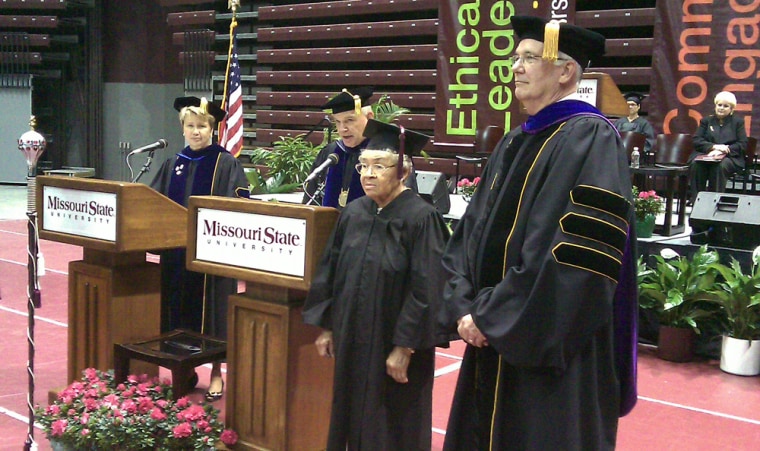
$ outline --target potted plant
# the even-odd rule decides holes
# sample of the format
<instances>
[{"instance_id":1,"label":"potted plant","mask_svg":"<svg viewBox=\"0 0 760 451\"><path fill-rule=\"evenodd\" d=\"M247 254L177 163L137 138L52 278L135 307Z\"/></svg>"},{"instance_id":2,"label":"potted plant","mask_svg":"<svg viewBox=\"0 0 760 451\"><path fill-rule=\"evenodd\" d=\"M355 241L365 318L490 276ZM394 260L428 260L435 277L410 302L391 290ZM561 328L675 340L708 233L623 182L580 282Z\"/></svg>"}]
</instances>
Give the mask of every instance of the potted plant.
<instances>
[{"instance_id":1,"label":"potted plant","mask_svg":"<svg viewBox=\"0 0 760 451\"><path fill-rule=\"evenodd\" d=\"M457 186L465 201L469 202L480 182L480 177L476 177L471 181L467 178L462 178L457 182Z\"/></svg>"},{"instance_id":2,"label":"potted plant","mask_svg":"<svg viewBox=\"0 0 760 451\"><path fill-rule=\"evenodd\" d=\"M760 374L760 246L753 253L750 272L745 273L737 260L733 256L730 265L725 265L717 263L712 266L720 273L722 280L718 282L714 292L716 301L719 305L724 315L725 326L725 333L722 338L720 367L723 371L733 374L751 376Z\"/></svg>"},{"instance_id":3,"label":"potted plant","mask_svg":"<svg viewBox=\"0 0 760 451\"><path fill-rule=\"evenodd\" d=\"M642 238L649 238L652 236L655 224L655 219L657 215L663 212L665 208L663 200L654 190L639 192L637 186L632 186L635 211L637 237Z\"/></svg>"},{"instance_id":4,"label":"potted plant","mask_svg":"<svg viewBox=\"0 0 760 451\"><path fill-rule=\"evenodd\" d=\"M658 356L666 360L677 361L688 361L693 359L695 334L700 333L700 322L714 317L716 310L711 302L718 272L714 265L720 259L716 251L708 251L706 246L701 246L691 258L680 256L670 249L664 249L660 255L654 255L655 265L639 274L639 304L642 309L650 309L654 311L660 325L658 337Z\"/></svg>"},{"instance_id":5,"label":"potted plant","mask_svg":"<svg viewBox=\"0 0 760 451\"><path fill-rule=\"evenodd\" d=\"M84 370L82 380L74 382L61 392L55 402L44 408L37 405L34 416L55 449L66 450L116 450L120 451L167 450L212 450L219 441L227 445L233 445L237 440L237 436L232 430L225 430L218 418L219 411L209 404L193 404L185 397L175 401L170 399L171 387L168 383L142 376L130 375L125 383L115 384L112 371L103 372L91 368Z\"/></svg>"},{"instance_id":6,"label":"potted plant","mask_svg":"<svg viewBox=\"0 0 760 451\"><path fill-rule=\"evenodd\" d=\"M260 186L277 186L280 192L293 191L298 188L308 175L312 164L322 145L315 145L305 139L305 133L295 136L282 136L273 145L273 149L257 148L251 152L251 160L254 164L265 165L267 174L263 174L259 171L259 177L264 183L253 184L252 193ZM252 176L248 175L250 182ZM269 179L274 179L270 183Z\"/></svg>"}]
</instances>

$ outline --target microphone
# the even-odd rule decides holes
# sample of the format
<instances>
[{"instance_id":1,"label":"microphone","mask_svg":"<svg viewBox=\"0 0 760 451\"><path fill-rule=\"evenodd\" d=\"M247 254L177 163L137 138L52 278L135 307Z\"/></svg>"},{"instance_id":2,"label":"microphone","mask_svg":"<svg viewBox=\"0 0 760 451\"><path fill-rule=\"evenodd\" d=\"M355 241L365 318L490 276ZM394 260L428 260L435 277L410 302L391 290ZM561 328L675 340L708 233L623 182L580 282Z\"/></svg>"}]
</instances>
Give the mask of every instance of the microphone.
<instances>
[{"instance_id":1,"label":"microphone","mask_svg":"<svg viewBox=\"0 0 760 451\"><path fill-rule=\"evenodd\" d=\"M312 171L307 177L304 182L304 184L310 182L316 178L324 171L328 168L335 165L339 162L340 157L337 154L333 153L328 156L328 157L323 163Z\"/></svg>"},{"instance_id":2,"label":"microphone","mask_svg":"<svg viewBox=\"0 0 760 451\"><path fill-rule=\"evenodd\" d=\"M133 155L149 151L153 151L167 147L168 143L167 139L159 139L158 141L153 143L136 149L130 152L129 155Z\"/></svg>"}]
</instances>

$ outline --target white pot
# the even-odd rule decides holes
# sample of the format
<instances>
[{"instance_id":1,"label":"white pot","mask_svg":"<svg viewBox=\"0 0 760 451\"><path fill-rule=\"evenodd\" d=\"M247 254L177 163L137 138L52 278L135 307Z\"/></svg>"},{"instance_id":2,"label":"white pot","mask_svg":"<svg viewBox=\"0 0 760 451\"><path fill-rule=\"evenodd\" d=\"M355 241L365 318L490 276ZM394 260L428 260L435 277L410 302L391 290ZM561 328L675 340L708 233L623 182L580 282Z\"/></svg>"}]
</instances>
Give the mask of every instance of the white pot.
<instances>
[{"instance_id":1,"label":"white pot","mask_svg":"<svg viewBox=\"0 0 760 451\"><path fill-rule=\"evenodd\" d=\"M728 373L745 376L754 376L760 374L760 340L752 340L738 339L724 335L722 340L720 369Z\"/></svg>"}]
</instances>

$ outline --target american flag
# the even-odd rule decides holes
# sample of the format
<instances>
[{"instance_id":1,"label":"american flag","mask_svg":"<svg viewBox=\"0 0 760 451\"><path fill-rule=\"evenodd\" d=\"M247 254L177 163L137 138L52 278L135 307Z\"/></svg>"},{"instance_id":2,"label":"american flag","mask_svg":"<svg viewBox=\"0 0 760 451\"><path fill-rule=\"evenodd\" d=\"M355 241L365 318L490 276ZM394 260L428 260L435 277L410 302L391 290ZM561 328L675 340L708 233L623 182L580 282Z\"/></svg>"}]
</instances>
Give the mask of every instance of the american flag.
<instances>
[{"instance_id":1,"label":"american flag","mask_svg":"<svg viewBox=\"0 0 760 451\"><path fill-rule=\"evenodd\" d=\"M227 116L223 119L219 125L219 144L227 149L233 156L238 157L241 152L243 144L243 107L240 68L238 57L236 34L236 22L231 26L230 43L230 48L228 56L228 62L225 80L225 91L222 104L222 108L227 110Z\"/></svg>"}]
</instances>

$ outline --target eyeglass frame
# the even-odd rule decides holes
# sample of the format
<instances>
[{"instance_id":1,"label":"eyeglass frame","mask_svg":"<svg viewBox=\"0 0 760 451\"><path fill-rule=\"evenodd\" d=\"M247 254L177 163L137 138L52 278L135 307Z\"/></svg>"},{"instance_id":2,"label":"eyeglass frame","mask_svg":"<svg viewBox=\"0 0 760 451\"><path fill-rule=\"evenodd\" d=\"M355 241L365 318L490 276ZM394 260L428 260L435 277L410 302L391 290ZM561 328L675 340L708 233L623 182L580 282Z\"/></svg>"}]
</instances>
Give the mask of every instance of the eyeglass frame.
<instances>
[{"instance_id":1,"label":"eyeglass frame","mask_svg":"<svg viewBox=\"0 0 760 451\"><path fill-rule=\"evenodd\" d=\"M510 62L511 67L515 67L518 63L522 63L523 67L530 66L534 64L539 60L544 58L541 56L535 55L531 53L527 53L522 56L515 53L506 59ZM564 58L557 58L556 62L557 61L570 61L570 59Z\"/></svg>"},{"instance_id":2,"label":"eyeglass frame","mask_svg":"<svg viewBox=\"0 0 760 451\"><path fill-rule=\"evenodd\" d=\"M389 169L396 167L397 165L395 164L387 166L377 163L372 164L368 165L363 163L357 163L354 167L359 174L370 173L366 171L362 171L362 167L366 167L368 169L372 168L371 171L372 174L376 174L378 175L384 173ZM375 168L379 167L383 169L376 169Z\"/></svg>"}]
</instances>

